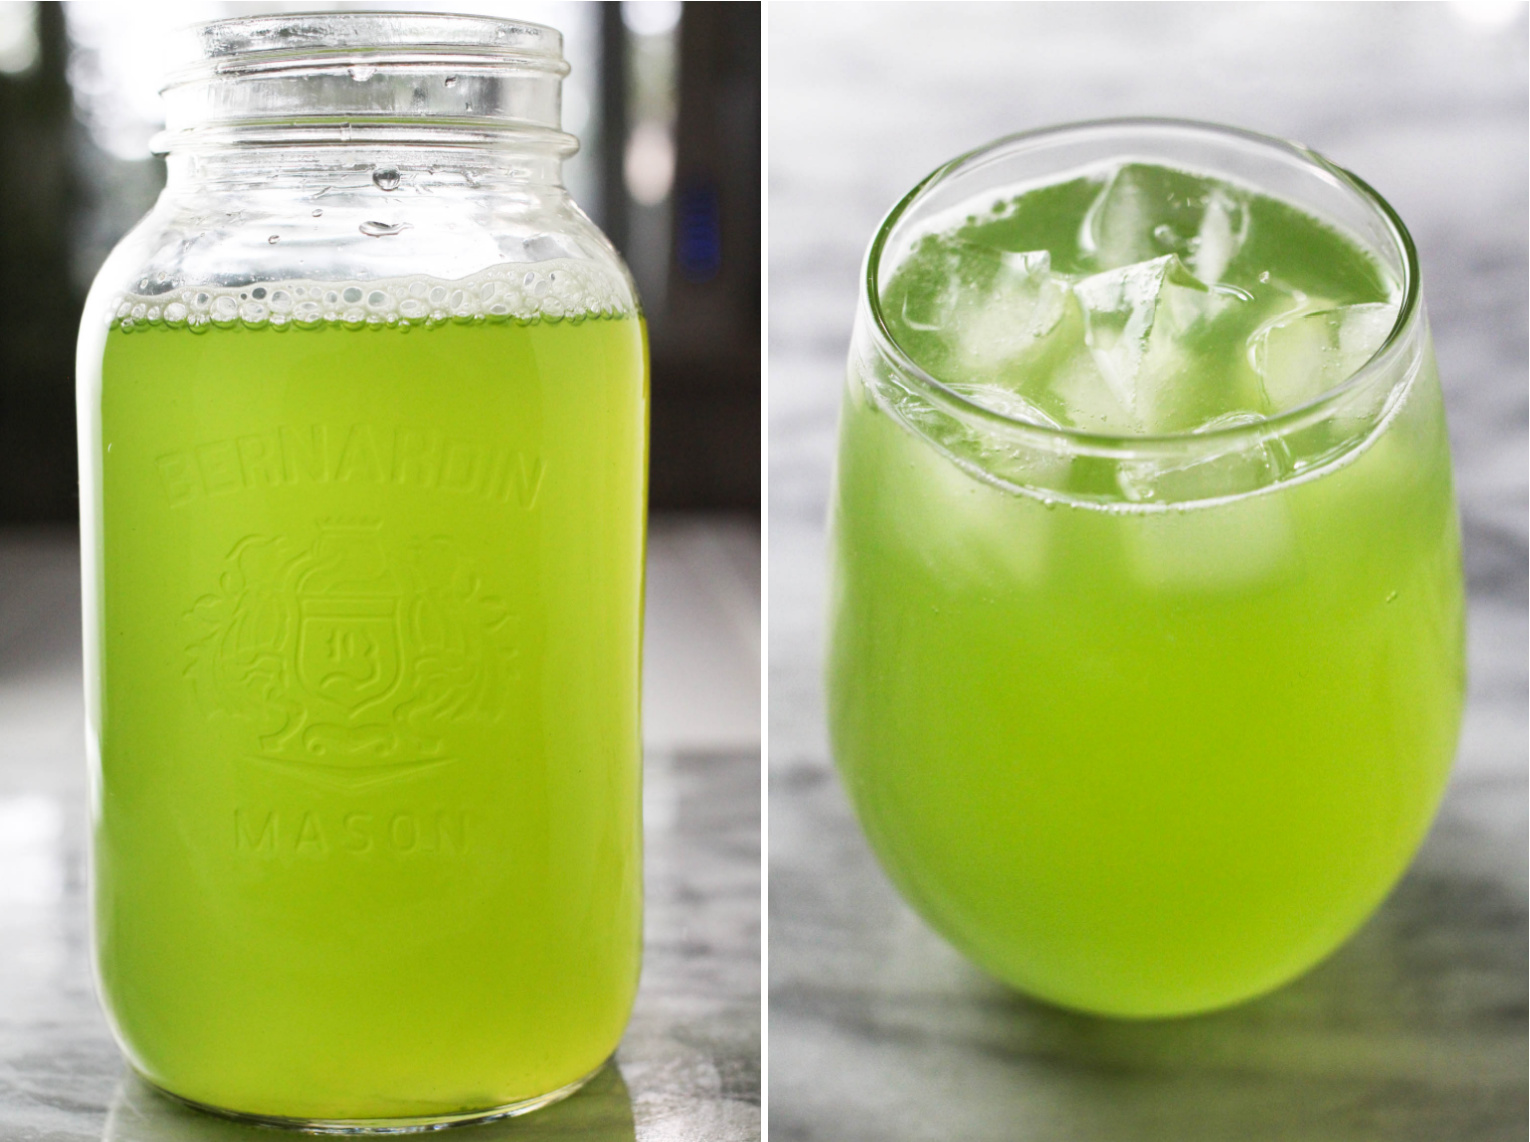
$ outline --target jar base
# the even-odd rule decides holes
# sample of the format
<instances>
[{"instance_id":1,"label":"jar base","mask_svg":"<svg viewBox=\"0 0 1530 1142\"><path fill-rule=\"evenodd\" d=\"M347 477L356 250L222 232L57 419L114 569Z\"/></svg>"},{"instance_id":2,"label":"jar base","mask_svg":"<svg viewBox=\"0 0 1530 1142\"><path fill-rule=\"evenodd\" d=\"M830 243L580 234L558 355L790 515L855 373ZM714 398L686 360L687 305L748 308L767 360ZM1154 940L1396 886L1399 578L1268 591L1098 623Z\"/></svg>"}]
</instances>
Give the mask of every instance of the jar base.
<instances>
[{"instance_id":1,"label":"jar base","mask_svg":"<svg viewBox=\"0 0 1530 1142\"><path fill-rule=\"evenodd\" d=\"M244 1123L321 1135L386 1135L422 1133L528 1114L568 1098L590 1082L606 1064L603 1060L600 1066L572 1082L545 1094L493 1107L451 1114L369 1119L313 1119L249 1113L205 1103L174 1093L144 1076L138 1076L159 1094L198 1111Z\"/></svg>"}]
</instances>

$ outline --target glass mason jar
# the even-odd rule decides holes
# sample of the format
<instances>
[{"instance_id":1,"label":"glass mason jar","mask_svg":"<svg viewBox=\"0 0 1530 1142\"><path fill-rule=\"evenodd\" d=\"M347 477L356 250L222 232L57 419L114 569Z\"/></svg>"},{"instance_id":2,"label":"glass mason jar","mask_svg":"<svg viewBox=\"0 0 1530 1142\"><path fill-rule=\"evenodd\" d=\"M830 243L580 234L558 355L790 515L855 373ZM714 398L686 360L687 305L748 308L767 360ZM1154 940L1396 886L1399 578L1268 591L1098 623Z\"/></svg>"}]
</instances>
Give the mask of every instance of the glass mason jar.
<instances>
[{"instance_id":1,"label":"glass mason jar","mask_svg":"<svg viewBox=\"0 0 1530 1142\"><path fill-rule=\"evenodd\" d=\"M1063 1006L1125 1017L1213 1010L1274 988L1321 960L1365 921L1401 875L1429 827L1449 774L1464 696L1463 608L1458 529L1442 403L1411 237L1390 207L1364 183L1304 148L1243 132L1178 122L1117 120L1009 137L942 166L891 210L868 249L842 412L832 519L828 700L833 753L866 834L892 880L925 919L977 963L1017 988ZM882 294L916 240L966 214L971 225L1003 196L1126 159L1214 176L1301 209L1370 254L1398 283L1401 308L1382 345L1357 372L1294 408L1192 431L1114 436L1007 414L921 367L895 336Z\"/></svg>"},{"instance_id":2,"label":"glass mason jar","mask_svg":"<svg viewBox=\"0 0 1530 1142\"><path fill-rule=\"evenodd\" d=\"M647 348L638 302L622 261L561 186L561 165L578 143L560 130L561 36L553 29L492 18L364 13L237 18L193 30L195 62L166 86L168 184L154 209L111 254L90 293L78 353L86 674L93 824L94 949L100 992L122 1050L148 1081L203 1108L320 1128L404 1128L532 1109L574 1091L614 1051L635 998L641 946L639 678L647 447Z\"/></svg>"}]
</instances>

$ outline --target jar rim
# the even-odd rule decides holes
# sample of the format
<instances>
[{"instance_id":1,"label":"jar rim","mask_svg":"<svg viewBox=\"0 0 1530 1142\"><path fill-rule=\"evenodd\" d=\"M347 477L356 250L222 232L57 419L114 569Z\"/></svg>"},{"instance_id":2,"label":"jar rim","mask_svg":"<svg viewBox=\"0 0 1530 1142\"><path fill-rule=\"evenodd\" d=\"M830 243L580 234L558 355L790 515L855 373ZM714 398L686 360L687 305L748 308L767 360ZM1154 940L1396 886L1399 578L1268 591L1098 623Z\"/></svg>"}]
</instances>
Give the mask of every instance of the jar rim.
<instances>
[{"instance_id":1,"label":"jar rim","mask_svg":"<svg viewBox=\"0 0 1530 1142\"><path fill-rule=\"evenodd\" d=\"M561 82L570 69L562 54L563 34L543 25L476 14L364 11L256 14L183 28L175 56L186 63L170 71L160 90L166 109L166 126L149 144L156 153L234 148L431 145L458 149L519 148L563 158L577 151L578 140L561 130Z\"/></svg>"},{"instance_id":2,"label":"jar rim","mask_svg":"<svg viewBox=\"0 0 1530 1142\"><path fill-rule=\"evenodd\" d=\"M214 75L330 65L358 55L373 65L456 62L499 65L510 64L563 76L570 70L562 54L562 34L554 28L530 22L474 14L364 10L246 15L192 25L178 31L175 55L183 62L168 74L160 92Z\"/></svg>"},{"instance_id":3,"label":"jar rim","mask_svg":"<svg viewBox=\"0 0 1530 1142\"><path fill-rule=\"evenodd\" d=\"M1049 443L1065 442L1076 450L1100 456L1134 457L1183 448L1188 443L1215 445L1253 436L1283 434L1322 420L1346 395L1396 368L1405 355L1422 313L1417 250L1409 231L1390 204L1363 180L1300 143L1248 130L1201 121L1162 117L1120 117L1076 122L1006 135L967 152L937 167L900 199L882 220L868 248L862 270L862 301L869 311L871 333L877 349L920 395L948 412L991 426L1009 437ZM1024 148L1053 144L1066 137L1122 129L1148 132L1169 130L1239 142L1286 154L1336 182L1379 216L1396 247L1402 270L1402 299L1394 324L1380 347L1360 369L1308 401L1278 413L1212 429L1146 434L1120 434L1041 424L999 411L969 398L928 372L908 355L890 329L881 305L880 278L883 256L896 225L949 178Z\"/></svg>"}]
</instances>

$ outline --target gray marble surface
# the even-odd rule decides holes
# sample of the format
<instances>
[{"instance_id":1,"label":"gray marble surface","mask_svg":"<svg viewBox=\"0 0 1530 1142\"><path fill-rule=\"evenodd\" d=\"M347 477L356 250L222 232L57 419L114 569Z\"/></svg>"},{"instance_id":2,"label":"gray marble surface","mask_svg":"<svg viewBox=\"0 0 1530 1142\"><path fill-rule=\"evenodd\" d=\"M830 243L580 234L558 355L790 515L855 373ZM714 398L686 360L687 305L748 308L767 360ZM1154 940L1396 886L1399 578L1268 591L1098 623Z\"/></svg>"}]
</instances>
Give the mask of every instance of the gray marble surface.
<instances>
[{"instance_id":1,"label":"gray marble surface","mask_svg":"<svg viewBox=\"0 0 1530 1142\"><path fill-rule=\"evenodd\" d=\"M528 1117L453 1130L451 1138L607 1142L754 1142L761 1137L759 936L758 535L752 522L658 521L650 542L646 720L652 727L645 764L646 940L643 978L633 1019L613 1062L575 1097ZM84 891L84 764L79 649L77 548L71 532L0 533L0 1142L258 1142L274 1133L206 1116L158 1096L128 1074L98 1010L90 981Z\"/></svg>"},{"instance_id":2,"label":"gray marble surface","mask_svg":"<svg viewBox=\"0 0 1530 1142\"><path fill-rule=\"evenodd\" d=\"M1527 159L1526 6L1431 4L773 4L768 9L769 90L769 1000L770 1136L778 1142L1046 1139L1050 1142L1368 1142L1523 1139L1527 1136L1526 941L1526 333ZM1073 1015L1027 1001L981 975L920 922L895 894L866 848L829 762L819 687L823 604L823 530L838 394L863 248L884 211L939 162L1005 133L1080 119L1144 113L1216 120L1301 140L1361 175L1392 202L1415 234L1449 409L1470 580L1470 697L1456 770L1436 826L1407 877L1359 935L1313 973L1262 1000L1211 1017L1124 1024Z\"/></svg>"}]
</instances>

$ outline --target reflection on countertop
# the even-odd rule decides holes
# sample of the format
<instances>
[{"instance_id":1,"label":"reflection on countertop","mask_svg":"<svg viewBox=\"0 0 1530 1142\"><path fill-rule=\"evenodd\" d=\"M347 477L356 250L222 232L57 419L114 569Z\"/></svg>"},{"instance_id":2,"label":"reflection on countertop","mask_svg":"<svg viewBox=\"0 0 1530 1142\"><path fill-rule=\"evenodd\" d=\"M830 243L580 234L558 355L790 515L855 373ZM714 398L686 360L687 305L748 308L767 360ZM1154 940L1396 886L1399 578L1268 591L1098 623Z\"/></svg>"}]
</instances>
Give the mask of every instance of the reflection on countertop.
<instances>
[{"instance_id":1,"label":"reflection on countertop","mask_svg":"<svg viewBox=\"0 0 1530 1142\"><path fill-rule=\"evenodd\" d=\"M533 1141L540 1142L632 1142L636 1138L631 1097L616 1062L608 1062L591 1081L571 1098L522 1118L507 1118L453 1129L450 1138L467 1142ZM274 1134L267 1128L208 1115L163 1095L133 1075L125 1074L114 1090L101 1142L270 1142Z\"/></svg>"},{"instance_id":2,"label":"reflection on countertop","mask_svg":"<svg viewBox=\"0 0 1530 1142\"><path fill-rule=\"evenodd\" d=\"M615 1058L587 1086L564 1102L520 1118L453 1129L452 1138L756 1142L760 1137L758 602L758 537L753 520L656 520L650 539L646 716L660 734L647 740L644 789L647 900L644 974L633 1018ZM85 778L79 651L77 543L62 529L0 533L0 1139L57 1142L175 1142L274 1137L269 1130L201 1114L156 1092L128 1072L97 1007L90 976L85 894Z\"/></svg>"}]
</instances>

